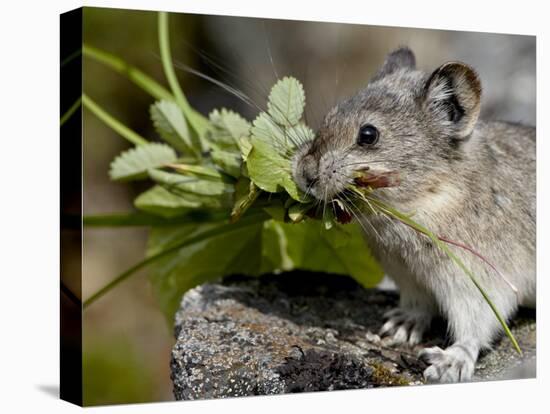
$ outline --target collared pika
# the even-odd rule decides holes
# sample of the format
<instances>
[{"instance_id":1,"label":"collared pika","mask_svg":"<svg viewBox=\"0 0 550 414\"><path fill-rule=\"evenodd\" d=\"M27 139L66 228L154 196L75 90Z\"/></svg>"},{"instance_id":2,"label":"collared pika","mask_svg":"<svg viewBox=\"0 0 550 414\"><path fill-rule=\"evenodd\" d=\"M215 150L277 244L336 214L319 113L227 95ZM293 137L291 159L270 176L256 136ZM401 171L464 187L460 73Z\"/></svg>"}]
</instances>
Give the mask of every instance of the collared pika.
<instances>
[{"instance_id":1,"label":"collared pika","mask_svg":"<svg viewBox=\"0 0 550 414\"><path fill-rule=\"evenodd\" d=\"M510 318L519 306L535 306L536 269L535 246L536 173L535 168L535 128L502 122L486 122L479 119L481 84L475 70L463 63L449 61L430 74L416 69L414 54L408 48L400 48L390 54L366 87L328 112L314 140L301 147L293 158L293 176L302 190L325 202L338 198L352 209L362 223L369 246L389 276L394 279L400 289L400 307L389 313L380 333L396 343L419 344L434 315L441 314L447 321L451 345L444 350L437 347L423 349L420 355L430 364L423 374L428 381L453 382L470 380L480 351L487 348L502 330L490 307L467 275L425 237L399 222L380 215L364 214L367 206L360 206L346 190L356 169L365 168L374 173L397 171L401 178L400 186L376 189L371 195L403 212L414 213L414 219L438 235L474 248L499 268L504 278L477 257L462 249L452 249L473 272L504 318Z\"/></svg>"}]
</instances>

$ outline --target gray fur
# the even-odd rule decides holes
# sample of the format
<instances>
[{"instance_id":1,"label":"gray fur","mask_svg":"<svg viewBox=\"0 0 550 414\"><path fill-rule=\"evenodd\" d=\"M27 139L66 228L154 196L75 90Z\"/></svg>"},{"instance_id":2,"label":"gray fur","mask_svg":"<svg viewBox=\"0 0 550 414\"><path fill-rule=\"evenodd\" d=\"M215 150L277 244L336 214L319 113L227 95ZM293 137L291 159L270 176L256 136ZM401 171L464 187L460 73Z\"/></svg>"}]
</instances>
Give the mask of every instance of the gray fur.
<instances>
[{"instance_id":1,"label":"gray fur","mask_svg":"<svg viewBox=\"0 0 550 414\"><path fill-rule=\"evenodd\" d=\"M401 49L389 56L382 68L366 87L350 98L341 102L328 113L314 140L299 150L293 161L294 178L300 187L321 200L328 201L342 193L355 169L367 166L373 171L400 171L401 183L398 187L378 189L373 195L403 212L414 213L414 219L439 235L474 248L492 262L518 290L517 295L507 282L470 253L457 248L452 249L473 272L505 318L512 317L519 305L535 306L535 231L535 178L535 128L503 122L478 121L481 86L475 71L466 65L458 62L447 63L430 74L415 69L413 52ZM429 381L464 381L470 379L479 351L488 347L501 331L499 323L478 290L463 272L423 236L404 225L385 217L360 214L368 244L387 272L397 282L401 292L401 308L384 326L382 332L395 342L417 343L434 315L440 312L447 320L453 345L445 350L425 350L423 355L431 365L424 374ZM370 149L356 145L359 127L366 123L374 125L380 132L380 141Z\"/></svg>"}]
</instances>

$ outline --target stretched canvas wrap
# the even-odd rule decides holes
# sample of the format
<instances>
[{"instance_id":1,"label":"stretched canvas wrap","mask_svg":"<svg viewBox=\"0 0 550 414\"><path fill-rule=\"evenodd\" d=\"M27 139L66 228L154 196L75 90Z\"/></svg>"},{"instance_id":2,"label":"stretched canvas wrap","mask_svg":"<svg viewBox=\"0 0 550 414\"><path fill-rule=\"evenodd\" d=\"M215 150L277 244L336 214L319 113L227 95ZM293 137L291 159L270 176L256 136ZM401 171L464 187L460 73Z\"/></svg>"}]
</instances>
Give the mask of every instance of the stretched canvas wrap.
<instances>
[{"instance_id":1,"label":"stretched canvas wrap","mask_svg":"<svg viewBox=\"0 0 550 414\"><path fill-rule=\"evenodd\" d=\"M176 400L210 399L292 393L526 378L535 376L536 197L535 190L535 36L373 26L336 23L95 8L82 8L61 15L61 398L85 406Z\"/></svg>"}]
</instances>

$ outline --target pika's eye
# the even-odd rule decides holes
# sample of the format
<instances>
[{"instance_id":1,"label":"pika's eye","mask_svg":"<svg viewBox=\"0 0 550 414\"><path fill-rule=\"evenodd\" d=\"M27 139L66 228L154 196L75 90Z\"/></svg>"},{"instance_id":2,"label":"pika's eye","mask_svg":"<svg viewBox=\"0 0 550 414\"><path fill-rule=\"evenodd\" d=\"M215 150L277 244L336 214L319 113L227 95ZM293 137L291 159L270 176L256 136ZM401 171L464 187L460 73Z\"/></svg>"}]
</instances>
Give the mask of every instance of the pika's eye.
<instances>
[{"instance_id":1,"label":"pika's eye","mask_svg":"<svg viewBox=\"0 0 550 414\"><path fill-rule=\"evenodd\" d=\"M369 124L365 124L360 128L357 140L357 144L361 146L371 146L377 143L379 139L379 131L373 125Z\"/></svg>"}]
</instances>

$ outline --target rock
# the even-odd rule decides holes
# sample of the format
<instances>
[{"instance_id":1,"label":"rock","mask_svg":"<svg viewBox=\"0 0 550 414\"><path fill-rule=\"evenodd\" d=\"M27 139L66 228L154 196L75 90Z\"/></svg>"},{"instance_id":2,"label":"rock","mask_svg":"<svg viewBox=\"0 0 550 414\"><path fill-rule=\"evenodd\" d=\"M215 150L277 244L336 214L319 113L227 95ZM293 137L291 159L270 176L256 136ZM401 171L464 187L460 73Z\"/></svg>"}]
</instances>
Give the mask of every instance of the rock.
<instances>
[{"instance_id":1,"label":"rock","mask_svg":"<svg viewBox=\"0 0 550 414\"><path fill-rule=\"evenodd\" d=\"M420 347L413 349L392 347L381 344L375 334L381 325L383 313L396 304L398 296L395 292L378 290L365 290L348 277L302 272L292 272L258 278L231 277L222 283L201 285L187 292L183 298L175 319L175 335L177 340L172 351L171 368L175 399L200 399L313 391L421 384L424 365L416 356ZM480 358L474 379L483 380L533 375L533 368L518 369L524 361L535 361L535 312L519 315L512 324L512 329L524 352L523 357L516 354L507 338L501 338L495 345L494 351ZM421 346L443 345L445 326L440 320Z\"/></svg>"}]
</instances>

